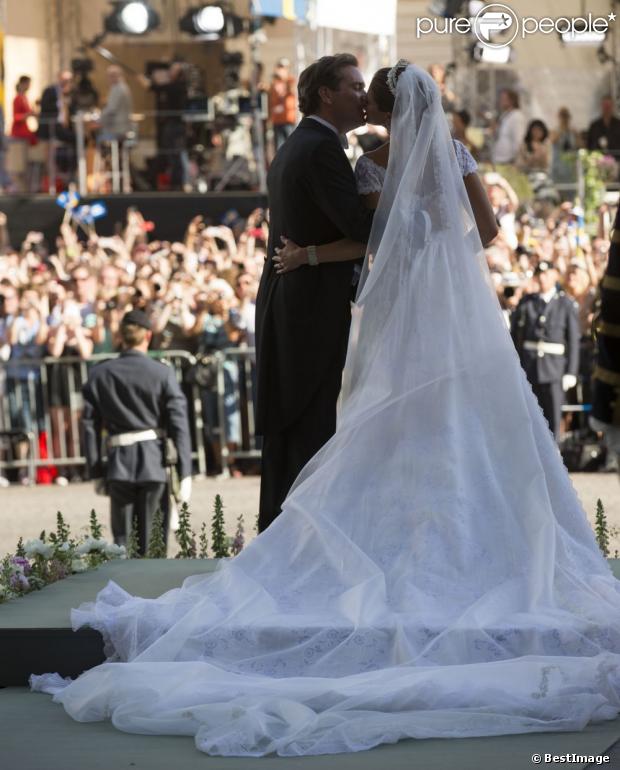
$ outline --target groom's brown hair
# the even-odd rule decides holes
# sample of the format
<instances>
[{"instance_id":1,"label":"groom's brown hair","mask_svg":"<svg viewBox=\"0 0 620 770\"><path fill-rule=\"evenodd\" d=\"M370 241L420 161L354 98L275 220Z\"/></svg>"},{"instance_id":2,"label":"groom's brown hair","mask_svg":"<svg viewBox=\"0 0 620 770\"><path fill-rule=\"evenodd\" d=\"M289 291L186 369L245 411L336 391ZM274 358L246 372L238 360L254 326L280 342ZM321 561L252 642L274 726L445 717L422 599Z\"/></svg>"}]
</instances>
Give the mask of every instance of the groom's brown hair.
<instances>
[{"instance_id":1,"label":"groom's brown hair","mask_svg":"<svg viewBox=\"0 0 620 770\"><path fill-rule=\"evenodd\" d=\"M351 66L358 67L358 61L354 55L345 53L328 56L323 56L304 70L299 77L298 88L299 109L304 116L311 115L317 111L321 103L319 89L324 86L337 91L343 74L342 70L346 67Z\"/></svg>"}]
</instances>

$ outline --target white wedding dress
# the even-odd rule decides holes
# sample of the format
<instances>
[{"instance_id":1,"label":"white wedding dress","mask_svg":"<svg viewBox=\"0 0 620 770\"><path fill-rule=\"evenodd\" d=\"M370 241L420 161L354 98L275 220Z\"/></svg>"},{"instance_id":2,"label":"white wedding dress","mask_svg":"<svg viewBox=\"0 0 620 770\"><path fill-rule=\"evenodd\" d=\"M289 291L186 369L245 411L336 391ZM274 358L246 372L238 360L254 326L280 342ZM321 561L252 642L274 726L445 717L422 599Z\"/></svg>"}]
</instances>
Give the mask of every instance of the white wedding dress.
<instances>
[{"instance_id":1,"label":"white wedding dress","mask_svg":"<svg viewBox=\"0 0 620 770\"><path fill-rule=\"evenodd\" d=\"M389 164L356 300L337 433L302 471L275 522L238 556L220 563L214 575L194 577L154 601L133 597L111 582L92 603L72 612L73 625L99 628L113 658L69 683L49 675L33 678L33 688L49 692L79 721L110 719L122 731L193 736L199 750L218 755L300 755L357 751L406 738L485 736L524 732L580 730L590 721L614 719L620 710L620 589L600 552L539 407L521 369L492 288L436 86L425 72L410 65L398 79Z\"/></svg>"}]
</instances>

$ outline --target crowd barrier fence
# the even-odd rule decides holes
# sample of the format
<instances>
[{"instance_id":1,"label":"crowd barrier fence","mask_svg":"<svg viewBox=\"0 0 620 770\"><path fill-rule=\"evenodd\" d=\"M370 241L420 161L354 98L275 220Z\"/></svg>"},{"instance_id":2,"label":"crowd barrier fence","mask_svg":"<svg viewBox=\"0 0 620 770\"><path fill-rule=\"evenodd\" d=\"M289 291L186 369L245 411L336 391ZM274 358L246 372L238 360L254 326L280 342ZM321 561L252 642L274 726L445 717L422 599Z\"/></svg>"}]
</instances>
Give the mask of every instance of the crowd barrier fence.
<instances>
[{"instance_id":1,"label":"crowd barrier fence","mask_svg":"<svg viewBox=\"0 0 620 770\"><path fill-rule=\"evenodd\" d=\"M67 476L67 469L85 466L79 419L83 408L82 388L93 365L119 355L114 353L100 353L85 360L75 357L31 359L17 358L0 363L0 476L9 470L20 470L33 482L53 466ZM255 411L256 403L256 376L255 349L250 347L231 347L202 356L195 356L183 350L149 351L150 356L172 367L187 399L194 470L199 476L216 469L227 477L238 461L248 462L256 468L261 456L261 438L256 435ZM564 441L570 441L587 428L587 419L591 409L580 378L573 403L564 404L563 413L578 419L564 436ZM201 369L207 372L206 378L195 373ZM16 451L16 444L23 444L22 452Z\"/></svg>"},{"instance_id":2,"label":"crowd barrier fence","mask_svg":"<svg viewBox=\"0 0 620 770\"><path fill-rule=\"evenodd\" d=\"M84 360L76 356L58 358L48 357L38 359L16 358L0 363L0 473L13 469L26 469L32 482L45 468L48 474L53 467L52 478L59 469L85 466L80 427L80 417L83 407L82 388L93 365L119 355L112 353L101 353ZM207 472L201 392L199 386L191 383L188 373L196 363L195 357L183 350L149 351L150 356L173 367L178 381L187 397L194 466L199 475ZM28 442L28 453L16 451L15 443Z\"/></svg>"}]
</instances>

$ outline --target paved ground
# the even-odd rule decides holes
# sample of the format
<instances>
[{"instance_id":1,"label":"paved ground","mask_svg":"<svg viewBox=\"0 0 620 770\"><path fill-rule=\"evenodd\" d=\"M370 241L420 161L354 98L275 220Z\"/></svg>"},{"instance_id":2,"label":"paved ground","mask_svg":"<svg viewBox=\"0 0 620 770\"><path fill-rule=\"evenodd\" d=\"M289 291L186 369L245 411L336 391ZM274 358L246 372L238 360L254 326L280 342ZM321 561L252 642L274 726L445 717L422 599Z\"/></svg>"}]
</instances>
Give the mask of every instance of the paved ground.
<instances>
[{"instance_id":1,"label":"paved ground","mask_svg":"<svg viewBox=\"0 0 620 770\"><path fill-rule=\"evenodd\" d=\"M75 723L49 696L28 692L25 687L0 689L0 763L2 768L18 768L22 770L379 770L525 770L531 770L538 766L531 758L537 754L595 756L610 755L610 761L602 767L619 770L609 747L617 738L620 731L620 720L589 725L581 733L535 733L482 738L409 740L380 746L368 751L332 755L293 757L213 757L197 751L192 738L181 736L158 736L129 734L118 731L108 722ZM576 761L565 766L558 762L554 766L585 770L586 762ZM554 764L543 760L541 768ZM588 769L601 766L587 764Z\"/></svg>"},{"instance_id":2,"label":"paved ground","mask_svg":"<svg viewBox=\"0 0 620 770\"><path fill-rule=\"evenodd\" d=\"M104 537L111 539L109 527L109 499L94 494L92 483L77 483L66 487L48 486L37 486L29 488L14 486L0 490L0 557L14 546L21 535L24 539L38 537L42 529L50 530L55 528L56 512L61 511L68 522L73 532L78 532L87 526L91 509L95 508L104 527ZM258 505L260 481L258 477L218 480L211 478L194 480L191 513L192 526L197 533L203 520L207 522L209 531L215 495L219 493L223 500L227 534L234 535L238 515L243 514L247 541L257 534L255 528ZM175 544L170 542L168 555L173 557L176 552Z\"/></svg>"},{"instance_id":3,"label":"paved ground","mask_svg":"<svg viewBox=\"0 0 620 770\"><path fill-rule=\"evenodd\" d=\"M73 531L78 531L87 525L91 508L95 507L107 531L109 506L108 499L94 495L92 484L82 483L65 487L41 486L26 488L15 486L0 490L0 556L12 549L20 535L25 539L38 536L42 529L50 530L55 527L56 511L62 511ZM234 534L237 516L244 515L247 542L256 534L255 530L260 480L256 476L237 479L219 479L211 478L195 480L191 507L194 530L198 531L203 520L210 524L215 494L219 493L224 501L226 526L229 534ZM573 474L571 478L584 506L589 518L593 523L597 497L602 498L610 526L617 528L618 533L612 540L612 557L615 548L620 551L620 485L617 474ZM171 545L168 555L175 555L175 546Z\"/></svg>"}]
</instances>

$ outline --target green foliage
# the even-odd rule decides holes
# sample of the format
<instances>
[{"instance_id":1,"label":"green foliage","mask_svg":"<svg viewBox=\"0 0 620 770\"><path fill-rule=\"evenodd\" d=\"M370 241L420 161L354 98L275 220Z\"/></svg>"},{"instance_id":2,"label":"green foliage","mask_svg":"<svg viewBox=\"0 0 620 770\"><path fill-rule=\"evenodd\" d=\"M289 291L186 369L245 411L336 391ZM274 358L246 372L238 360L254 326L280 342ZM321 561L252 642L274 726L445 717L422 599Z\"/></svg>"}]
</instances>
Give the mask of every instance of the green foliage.
<instances>
[{"instance_id":1,"label":"green foliage","mask_svg":"<svg viewBox=\"0 0 620 770\"><path fill-rule=\"evenodd\" d=\"M597 505L595 521L595 528L596 538L600 549L605 557L609 557L609 535L606 514L600 497L597 501Z\"/></svg>"},{"instance_id":2,"label":"green foliage","mask_svg":"<svg viewBox=\"0 0 620 770\"><path fill-rule=\"evenodd\" d=\"M70 535L70 530L63 517L62 513L58 510L56 517L57 524L55 532L50 533L49 538L49 542L54 545L57 554L60 546L70 543L69 537Z\"/></svg>"},{"instance_id":3,"label":"green foliage","mask_svg":"<svg viewBox=\"0 0 620 770\"><path fill-rule=\"evenodd\" d=\"M69 541L70 531L69 525L67 525L62 514L59 510L56 517L57 522L56 537L58 543L65 543Z\"/></svg>"},{"instance_id":4,"label":"green foliage","mask_svg":"<svg viewBox=\"0 0 620 770\"><path fill-rule=\"evenodd\" d=\"M137 516L134 514L132 521L130 531L127 538L127 558L140 558L139 548Z\"/></svg>"},{"instance_id":5,"label":"green foliage","mask_svg":"<svg viewBox=\"0 0 620 770\"><path fill-rule=\"evenodd\" d=\"M201 527L199 537L199 552L198 554L199 558L204 559L208 558L208 549L207 528L207 524L203 520Z\"/></svg>"},{"instance_id":6,"label":"green foliage","mask_svg":"<svg viewBox=\"0 0 620 770\"><path fill-rule=\"evenodd\" d=\"M176 538L180 549L175 558L196 558L196 540L195 533L192 531L190 523L190 514L188 505L185 501L181 506L179 513L179 527L176 533Z\"/></svg>"},{"instance_id":7,"label":"green foliage","mask_svg":"<svg viewBox=\"0 0 620 770\"><path fill-rule=\"evenodd\" d=\"M211 531L212 535L212 550L216 558L224 558L230 556L228 542L224 528L224 521L223 504L221 496L219 494L215 497Z\"/></svg>"},{"instance_id":8,"label":"green foliage","mask_svg":"<svg viewBox=\"0 0 620 770\"><path fill-rule=\"evenodd\" d=\"M57 512L57 529L47 537L45 531L41 532L40 537L31 539L25 542L20 537L14 555L9 554L0 561L0 602L17 598L77 572L82 572L112 559L125 557L125 549L108 543L102 538L93 537L90 533L75 539L70 538L70 529L61 512ZM95 517L93 535L101 535L101 529Z\"/></svg>"},{"instance_id":9,"label":"green foliage","mask_svg":"<svg viewBox=\"0 0 620 770\"><path fill-rule=\"evenodd\" d=\"M590 152L582 148L578 153L583 172L584 182L584 209L586 225L594 227L598 224L598 214L599 208L604 201L606 186L605 182L614 180L618 169L614 170L614 161L599 151Z\"/></svg>"},{"instance_id":10,"label":"green foliage","mask_svg":"<svg viewBox=\"0 0 620 770\"><path fill-rule=\"evenodd\" d=\"M533 201L534 193L527 174L518 170L515 166L506 164L497 164L494 168L509 184L513 189L517 197L520 202Z\"/></svg>"},{"instance_id":11,"label":"green foliage","mask_svg":"<svg viewBox=\"0 0 620 770\"><path fill-rule=\"evenodd\" d=\"M91 536L95 539L101 539L103 535L102 527L98 520L96 512L94 508L90 511L90 530Z\"/></svg>"},{"instance_id":12,"label":"green foliage","mask_svg":"<svg viewBox=\"0 0 620 770\"><path fill-rule=\"evenodd\" d=\"M163 514L160 507L158 508L153 518L152 527L146 554L147 558L166 558L166 546L164 538L163 523Z\"/></svg>"}]
</instances>

